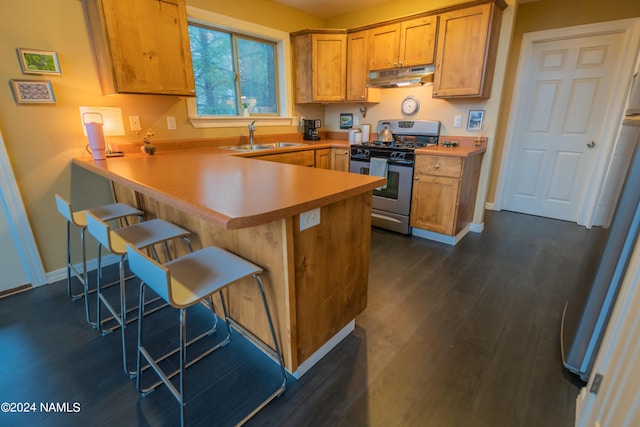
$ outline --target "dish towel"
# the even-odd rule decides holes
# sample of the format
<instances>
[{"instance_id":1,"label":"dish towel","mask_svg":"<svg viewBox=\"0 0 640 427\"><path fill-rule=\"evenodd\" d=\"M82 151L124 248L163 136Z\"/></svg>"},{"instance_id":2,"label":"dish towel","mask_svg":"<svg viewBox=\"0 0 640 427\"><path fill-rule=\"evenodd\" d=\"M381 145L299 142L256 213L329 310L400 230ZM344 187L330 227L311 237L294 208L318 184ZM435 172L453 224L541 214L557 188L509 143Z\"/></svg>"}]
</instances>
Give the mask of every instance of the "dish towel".
<instances>
[{"instance_id":1,"label":"dish towel","mask_svg":"<svg viewBox=\"0 0 640 427\"><path fill-rule=\"evenodd\" d=\"M388 168L387 159L381 158L371 158L370 161L369 175L374 176L387 178ZM384 185L376 188L376 190L383 190L387 188L386 182Z\"/></svg>"}]
</instances>

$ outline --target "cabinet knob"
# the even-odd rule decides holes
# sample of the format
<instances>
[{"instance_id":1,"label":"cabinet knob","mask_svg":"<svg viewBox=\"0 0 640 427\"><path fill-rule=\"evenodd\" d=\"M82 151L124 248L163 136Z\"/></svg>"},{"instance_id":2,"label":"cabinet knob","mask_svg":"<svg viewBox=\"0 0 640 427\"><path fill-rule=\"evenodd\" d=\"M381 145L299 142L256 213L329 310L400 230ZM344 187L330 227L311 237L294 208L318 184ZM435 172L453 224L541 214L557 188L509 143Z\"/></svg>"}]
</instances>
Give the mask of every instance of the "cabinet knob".
<instances>
[{"instance_id":1,"label":"cabinet knob","mask_svg":"<svg viewBox=\"0 0 640 427\"><path fill-rule=\"evenodd\" d=\"M595 141L591 141L586 144L588 148L592 148L595 147L596 144Z\"/></svg>"},{"instance_id":2,"label":"cabinet knob","mask_svg":"<svg viewBox=\"0 0 640 427\"><path fill-rule=\"evenodd\" d=\"M414 180L419 180L419 175L415 175L414 178Z\"/></svg>"},{"instance_id":3,"label":"cabinet knob","mask_svg":"<svg viewBox=\"0 0 640 427\"><path fill-rule=\"evenodd\" d=\"M404 62L399 62L399 66L402 67L403 63Z\"/></svg>"},{"instance_id":4,"label":"cabinet knob","mask_svg":"<svg viewBox=\"0 0 640 427\"><path fill-rule=\"evenodd\" d=\"M440 168L439 162L438 164L437 162L434 166L434 170L435 168L436 170Z\"/></svg>"},{"instance_id":5,"label":"cabinet knob","mask_svg":"<svg viewBox=\"0 0 640 427\"><path fill-rule=\"evenodd\" d=\"M433 91L432 94L433 95L437 95L437 92Z\"/></svg>"}]
</instances>

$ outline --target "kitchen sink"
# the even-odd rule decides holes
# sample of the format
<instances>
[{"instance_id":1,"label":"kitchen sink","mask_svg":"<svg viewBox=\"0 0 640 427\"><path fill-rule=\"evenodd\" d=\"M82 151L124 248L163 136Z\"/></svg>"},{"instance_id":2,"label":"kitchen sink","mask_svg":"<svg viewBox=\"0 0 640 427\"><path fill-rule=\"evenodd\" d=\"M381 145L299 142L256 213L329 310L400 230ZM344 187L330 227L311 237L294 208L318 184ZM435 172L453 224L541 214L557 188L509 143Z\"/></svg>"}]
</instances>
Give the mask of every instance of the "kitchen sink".
<instances>
[{"instance_id":1,"label":"kitchen sink","mask_svg":"<svg viewBox=\"0 0 640 427\"><path fill-rule=\"evenodd\" d=\"M272 149L294 147L308 145L304 143L288 142L274 142L276 143L254 144L244 144L229 146L222 146L219 148L239 151L251 151Z\"/></svg>"}]
</instances>

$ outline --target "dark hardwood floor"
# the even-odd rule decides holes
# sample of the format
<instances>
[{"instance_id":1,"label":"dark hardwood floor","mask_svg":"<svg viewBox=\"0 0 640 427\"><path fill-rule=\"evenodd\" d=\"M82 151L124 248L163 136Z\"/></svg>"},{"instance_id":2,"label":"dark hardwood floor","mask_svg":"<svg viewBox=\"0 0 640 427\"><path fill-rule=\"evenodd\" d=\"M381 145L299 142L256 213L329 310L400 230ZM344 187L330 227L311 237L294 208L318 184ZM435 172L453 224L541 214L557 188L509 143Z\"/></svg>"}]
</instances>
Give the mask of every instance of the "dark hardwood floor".
<instances>
[{"instance_id":1,"label":"dark hardwood floor","mask_svg":"<svg viewBox=\"0 0 640 427\"><path fill-rule=\"evenodd\" d=\"M488 211L483 234L470 233L456 247L373 229L368 309L356 319L356 330L300 380L290 379L287 391L248 423L253 426L400 426L477 427L524 426L570 427L574 424L575 400L581 384L561 368L559 333L561 313L596 232L565 222L512 213ZM122 372L118 333L103 337L85 324L83 303L68 300L65 283L61 282L0 299L0 402L58 402L79 403L79 412L43 413L38 406L35 413L0 413L0 426L178 426L178 404L164 386L143 399L136 392L135 383ZM233 342L187 371L187 421L192 426L234 425L252 406L277 386L276 365L235 333ZM178 330L164 326L175 314L163 309L149 330L165 344ZM202 310L191 314L193 322L204 326L207 314Z\"/></svg>"}]
</instances>

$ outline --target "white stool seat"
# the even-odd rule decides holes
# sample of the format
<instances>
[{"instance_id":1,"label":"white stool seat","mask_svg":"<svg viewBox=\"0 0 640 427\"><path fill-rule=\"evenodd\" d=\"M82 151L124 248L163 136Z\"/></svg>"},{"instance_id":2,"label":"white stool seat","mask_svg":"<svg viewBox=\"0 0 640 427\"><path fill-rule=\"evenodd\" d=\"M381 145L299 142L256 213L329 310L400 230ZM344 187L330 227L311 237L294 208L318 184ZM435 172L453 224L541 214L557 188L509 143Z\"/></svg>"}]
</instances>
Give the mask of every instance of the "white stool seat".
<instances>
[{"instance_id":1,"label":"white stool seat","mask_svg":"<svg viewBox=\"0 0 640 427\"><path fill-rule=\"evenodd\" d=\"M66 200L56 193L55 198L58 211L66 220L67 248L67 291L69 296L75 300L84 297L85 303L85 313L87 322L95 327L95 323L91 320L90 315L88 297L89 291L88 277L86 265L86 251L85 236L87 224L86 221L86 212L90 212L103 221L110 221L118 219L125 219L131 216L141 218L143 214L141 210L122 203L113 203L92 208L85 210L73 211L71 204ZM82 272L78 271L71 261L70 232L71 224L80 228L81 258ZM76 277L81 284L83 289L80 293L74 293L71 289L71 283L72 275Z\"/></svg>"},{"instance_id":2,"label":"white stool seat","mask_svg":"<svg viewBox=\"0 0 640 427\"><path fill-rule=\"evenodd\" d=\"M135 375L135 371L128 368L126 344L126 324L136 319L127 320L124 261L127 254L127 243L141 249L149 248L153 249L154 244L165 244L166 254L170 259L171 255L166 244L169 240L180 238L184 239L189 249L191 248L188 238L190 231L160 219L154 219L113 230L112 231L109 225L95 216L91 211L86 212L87 230L99 242L98 257L98 270L101 271L101 247L105 247L110 253L120 256L120 309L116 309L102 293L101 288L101 275L98 276L97 295L97 320L98 328L104 333L108 333L113 330L104 330L101 309L104 304L121 330L122 349L124 370L128 375Z\"/></svg>"},{"instance_id":3,"label":"white stool seat","mask_svg":"<svg viewBox=\"0 0 640 427\"><path fill-rule=\"evenodd\" d=\"M165 264L170 274L171 279L170 292L170 303L177 308L190 306L211 294L240 279L261 273L262 269L244 259L217 247L207 247L198 251L184 256Z\"/></svg>"},{"instance_id":4,"label":"white stool seat","mask_svg":"<svg viewBox=\"0 0 640 427\"><path fill-rule=\"evenodd\" d=\"M159 219L152 219L128 227L112 230L110 235L111 243L107 249L114 254L125 254L127 243L139 248L144 248L171 239L189 236L190 232L169 222Z\"/></svg>"},{"instance_id":5,"label":"white stool seat","mask_svg":"<svg viewBox=\"0 0 640 427\"><path fill-rule=\"evenodd\" d=\"M230 343L231 329L224 296L222 290L246 277L252 277L258 286L275 350L271 350L263 343L263 349L268 350L274 359L279 363L282 381L278 388L249 413L238 425L243 424L271 401L282 394L286 388L286 375L284 364L271 318L260 275L264 271L259 267L244 259L218 247L207 247L178 258L163 265L154 261L132 245L126 245L130 268L141 280L138 310L138 342L136 388L145 395L163 382L179 403L181 426L185 426L185 387L184 370L214 351ZM169 304L180 311L180 346L160 357L153 357L143 345L143 328L145 288L150 287ZM227 336L221 341L201 353L187 363L186 348L196 340L186 341L186 309L206 299L213 305L212 296L215 292L219 294L227 328ZM143 370L141 362L142 356L161 380L145 389L140 385ZM179 369L168 374L161 369L158 363L179 350ZM174 386L170 379L179 374L179 387ZM261 341L254 336L255 341Z\"/></svg>"}]
</instances>

